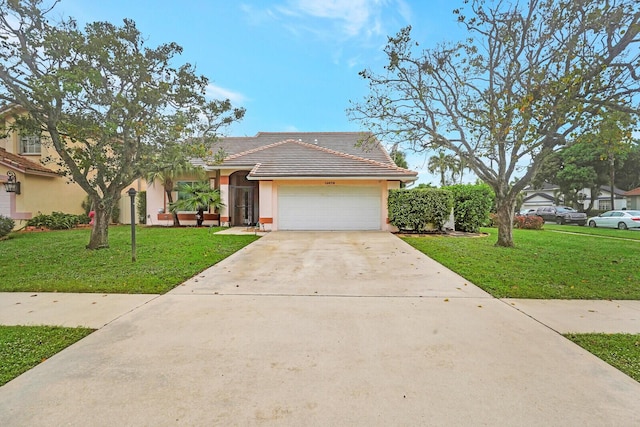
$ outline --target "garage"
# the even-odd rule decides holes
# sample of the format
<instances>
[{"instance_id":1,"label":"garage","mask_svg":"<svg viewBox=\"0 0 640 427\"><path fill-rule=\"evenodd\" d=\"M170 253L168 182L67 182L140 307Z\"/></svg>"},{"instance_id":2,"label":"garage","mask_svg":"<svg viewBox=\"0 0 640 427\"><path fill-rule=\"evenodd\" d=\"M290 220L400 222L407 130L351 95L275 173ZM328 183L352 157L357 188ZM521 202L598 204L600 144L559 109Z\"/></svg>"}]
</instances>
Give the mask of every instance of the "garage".
<instances>
[{"instance_id":1,"label":"garage","mask_svg":"<svg viewBox=\"0 0 640 427\"><path fill-rule=\"evenodd\" d=\"M374 186L358 186L336 185L310 186L284 185L278 187L278 229L286 230L381 230L381 188Z\"/></svg>"}]
</instances>

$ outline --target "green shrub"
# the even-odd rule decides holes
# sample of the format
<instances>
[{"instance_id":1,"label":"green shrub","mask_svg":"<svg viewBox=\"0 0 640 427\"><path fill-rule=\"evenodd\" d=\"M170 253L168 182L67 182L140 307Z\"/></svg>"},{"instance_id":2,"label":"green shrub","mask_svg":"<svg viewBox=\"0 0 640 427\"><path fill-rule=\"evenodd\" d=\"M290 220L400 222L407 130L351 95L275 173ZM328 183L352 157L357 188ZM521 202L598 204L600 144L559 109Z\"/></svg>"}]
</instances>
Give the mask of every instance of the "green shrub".
<instances>
[{"instance_id":1,"label":"green shrub","mask_svg":"<svg viewBox=\"0 0 640 427\"><path fill-rule=\"evenodd\" d=\"M15 225L15 223L13 219L0 215L0 238L7 236L13 229Z\"/></svg>"},{"instance_id":2,"label":"green shrub","mask_svg":"<svg viewBox=\"0 0 640 427\"><path fill-rule=\"evenodd\" d=\"M147 215L146 210L147 212L146 197L146 191L141 191L138 193L137 200L137 208L138 222L141 224L146 224Z\"/></svg>"},{"instance_id":3,"label":"green shrub","mask_svg":"<svg viewBox=\"0 0 640 427\"><path fill-rule=\"evenodd\" d=\"M456 230L467 232L478 232L480 227L485 226L489 223L490 219L489 215L494 202L495 197L491 188L485 184L478 184L474 185L466 184L460 184L446 187L452 194L455 220L455 226Z\"/></svg>"},{"instance_id":4,"label":"green shrub","mask_svg":"<svg viewBox=\"0 0 640 427\"><path fill-rule=\"evenodd\" d=\"M27 226L30 226L40 228L46 228L53 230L69 229L74 228L81 223L88 223L88 216L82 215L69 214L58 212L53 212L49 215L40 213L36 216L27 221Z\"/></svg>"},{"instance_id":5,"label":"green shrub","mask_svg":"<svg viewBox=\"0 0 640 427\"><path fill-rule=\"evenodd\" d=\"M84 200L82 201L81 206L85 214L88 216L89 213L92 209L92 204L89 196L86 196Z\"/></svg>"},{"instance_id":6,"label":"green shrub","mask_svg":"<svg viewBox=\"0 0 640 427\"><path fill-rule=\"evenodd\" d=\"M391 224L397 227L401 230L419 232L427 229L427 224L433 224L437 229L441 229L445 222L448 220L452 205L451 193L449 191L440 189L414 189L410 190L403 189L399 190L391 190L389 193L388 204L389 220Z\"/></svg>"},{"instance_id":7,"label":"green shrub","mask_svg":"<svg viewBox=\"0 0 640 427\"><path fill-rule=\"evenodd\" d=\"M113 210L112 208L110 219L112 223L117 224L120 222L120 209L118 204L117 203L113 206Z\"/></svg>"}]
</instances>

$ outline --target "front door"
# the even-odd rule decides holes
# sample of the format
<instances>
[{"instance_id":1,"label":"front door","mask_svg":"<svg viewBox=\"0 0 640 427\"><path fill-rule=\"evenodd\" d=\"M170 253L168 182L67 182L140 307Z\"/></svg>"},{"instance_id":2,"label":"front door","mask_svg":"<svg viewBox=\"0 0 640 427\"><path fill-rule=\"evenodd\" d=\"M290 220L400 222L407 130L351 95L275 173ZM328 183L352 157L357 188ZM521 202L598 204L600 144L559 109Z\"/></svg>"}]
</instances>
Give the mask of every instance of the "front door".
<instances>
[{"instance_id":1,"label":"front door","mask_svg":"<svg viewBox=\"0 0 640 427\"><path fill-rule=\"evenodd\" d=\"M234 215L232 220L234 225L247 225L255 223L253 216L253 187L236 187L234 196Z\"/></svg>"}]
</instances>

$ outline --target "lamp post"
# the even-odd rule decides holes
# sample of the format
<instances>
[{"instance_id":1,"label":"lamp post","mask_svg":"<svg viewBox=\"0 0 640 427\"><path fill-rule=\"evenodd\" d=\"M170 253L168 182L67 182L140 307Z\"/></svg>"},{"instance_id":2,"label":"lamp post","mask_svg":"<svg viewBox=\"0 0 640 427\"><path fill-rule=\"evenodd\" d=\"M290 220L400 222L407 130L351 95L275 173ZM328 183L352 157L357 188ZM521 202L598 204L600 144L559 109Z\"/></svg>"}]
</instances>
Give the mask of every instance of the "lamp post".
<instances>
[{"instance_id":1,"label":"lamp post","mask_svg":"<svg viewBox=\"0 0 640 427\"><path fill-rule=\"evenodd\" d=\"M133 188L128 189L128 195L130 196L131 202L131 235L132 257L132 262L136 262L136 252L135 229L135 198L137 191Z\"/></svg>"}]
</instances>

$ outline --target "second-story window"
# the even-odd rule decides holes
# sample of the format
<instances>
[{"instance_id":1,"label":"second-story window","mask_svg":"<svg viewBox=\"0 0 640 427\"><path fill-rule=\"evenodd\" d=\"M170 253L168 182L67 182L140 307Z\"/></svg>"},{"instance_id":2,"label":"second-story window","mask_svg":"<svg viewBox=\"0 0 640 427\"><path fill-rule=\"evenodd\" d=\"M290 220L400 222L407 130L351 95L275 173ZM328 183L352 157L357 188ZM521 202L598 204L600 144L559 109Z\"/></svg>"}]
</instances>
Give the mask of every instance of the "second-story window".
<instances>
[{"instance_id":1,"label":"second-story window","mask_svg":"<svg viewBox=\"0 0 640 427\"><path fill-rule=\"evenodd\" d=\"M20 137L20 154L41 154L41 143L40 136L36 135L25 135Z\"/></svg>"}]
</instances>

